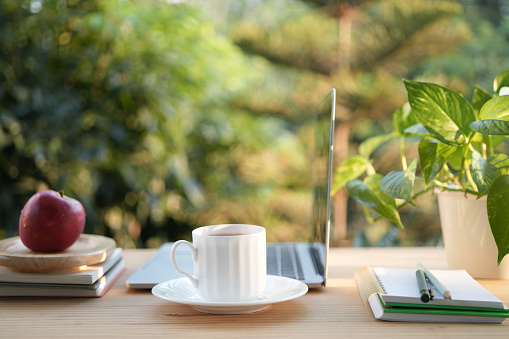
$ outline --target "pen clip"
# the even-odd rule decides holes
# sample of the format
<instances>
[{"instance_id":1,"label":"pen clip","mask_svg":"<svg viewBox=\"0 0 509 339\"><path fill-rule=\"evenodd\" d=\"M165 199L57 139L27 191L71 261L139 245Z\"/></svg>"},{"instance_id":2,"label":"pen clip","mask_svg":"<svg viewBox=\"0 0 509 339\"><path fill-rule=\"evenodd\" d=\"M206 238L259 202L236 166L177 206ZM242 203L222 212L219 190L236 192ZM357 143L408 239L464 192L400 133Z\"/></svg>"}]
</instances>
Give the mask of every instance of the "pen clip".
<instances>
[{"instance_id":1,"label":"pen clip","mask_svg":"<svg viewBox=\"0 0 509 339\"><path fill-rule=\"evenodd\" d=\"M433 300L434 296L433 289L431 288L428 289L430 297L430 301Z\"/></svg>"},{"instance_id":2,"label":"pen clip","mask_svg":"<svg viewBox=\"0 0 509 339\"><path fill-rule=\"evenodd\" d=\"M428 283L434 288L436 288L433 283L429 280L429 279L425 274L425 279L427 283Z\"/></svg>"}]
</instances>

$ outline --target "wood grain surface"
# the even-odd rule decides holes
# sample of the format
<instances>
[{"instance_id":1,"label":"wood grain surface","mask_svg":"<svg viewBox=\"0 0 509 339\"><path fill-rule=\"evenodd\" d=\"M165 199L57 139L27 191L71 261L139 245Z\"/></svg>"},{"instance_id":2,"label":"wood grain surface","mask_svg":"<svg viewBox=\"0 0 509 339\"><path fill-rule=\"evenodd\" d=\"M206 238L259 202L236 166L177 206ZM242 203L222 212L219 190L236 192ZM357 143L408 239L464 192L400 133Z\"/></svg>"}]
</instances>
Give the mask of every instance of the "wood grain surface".
<instances>
[{"instance_id":1,"label":"wood grain surface","mask_svg":"<svg viewBox=\"0 0 509 339\"><path fill-rule=\"evenodd\" d=\"M147 290L130 290L125 287L125 279L150 258L155 250L126 250L124 254L128 270L104 297L96 299L52 299L0 300L0 338L9 338L205 338L341 338L360 337L395 338L437 337L460 338L509 337L509 320L500 325L395 323L373 320L363 307L353 277L355 270L363 265L401 267L414 267L419 260L432 270L446 268L445 253L442 248L377 248L370 249L336 248L331 250L329 278L326 288L312 289L304 296L294 300L273 305L260 312L243 315L211 315L198 312L187 306L166 301L155 297ZM509 306L509 281L499 280L478 280Z\"/></svg>"}]
</instances>

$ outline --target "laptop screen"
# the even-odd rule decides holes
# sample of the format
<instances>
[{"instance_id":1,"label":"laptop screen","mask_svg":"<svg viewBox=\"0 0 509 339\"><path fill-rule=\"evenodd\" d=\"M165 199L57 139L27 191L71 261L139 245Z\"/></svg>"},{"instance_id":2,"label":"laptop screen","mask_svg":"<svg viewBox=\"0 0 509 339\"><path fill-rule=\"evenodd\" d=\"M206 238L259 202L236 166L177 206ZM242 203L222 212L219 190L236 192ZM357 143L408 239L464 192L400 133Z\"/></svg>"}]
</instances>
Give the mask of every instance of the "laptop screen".
<instances>
[{"instance_id":1,"label":"laptop screen","mask_svg":"<svg viewBox=\"0 0 509 339\"><path fill-rule=\"evenodd\" d=\"M312 233L310 241L313 244L326 244L325 250L328 251L331 222L331 189L332 167L333 147L335 112L336 92L333 88L321 102L317 109L315 116L315 124L314 157L312 165L312 192L313 196L312 213ZM327 262L323 263L325 278L326 276ZM328 256L326 255L322 257L326 261Z\"/></svg>"}]
</instances>

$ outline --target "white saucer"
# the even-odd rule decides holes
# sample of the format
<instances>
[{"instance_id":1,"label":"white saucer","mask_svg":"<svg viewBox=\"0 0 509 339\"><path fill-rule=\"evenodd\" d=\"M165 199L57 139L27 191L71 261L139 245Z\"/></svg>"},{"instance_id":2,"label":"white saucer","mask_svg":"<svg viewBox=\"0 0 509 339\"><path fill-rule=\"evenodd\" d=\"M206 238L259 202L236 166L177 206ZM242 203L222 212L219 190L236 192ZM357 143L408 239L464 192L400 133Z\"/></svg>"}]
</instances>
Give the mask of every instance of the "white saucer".
<instances>
[{"instance_id":1,"label":"white saucer","mask_svg":"<svg viewBox=\"0 0 509 339\"><path fill-rule=\"evenodd\" d=\"M272 304L291 300L306 294L308 290L308 286L300 281L289 278L269 275L267 279L266 287L263 293L255 299L250 301L236 302L208 302L201 297L188 279L184 277L164 282L157 285L152 288L152 293L157 297L174 302L188 305L200 312L215 314L245 314L260 311Z\"/></svg>"}]
</instances>

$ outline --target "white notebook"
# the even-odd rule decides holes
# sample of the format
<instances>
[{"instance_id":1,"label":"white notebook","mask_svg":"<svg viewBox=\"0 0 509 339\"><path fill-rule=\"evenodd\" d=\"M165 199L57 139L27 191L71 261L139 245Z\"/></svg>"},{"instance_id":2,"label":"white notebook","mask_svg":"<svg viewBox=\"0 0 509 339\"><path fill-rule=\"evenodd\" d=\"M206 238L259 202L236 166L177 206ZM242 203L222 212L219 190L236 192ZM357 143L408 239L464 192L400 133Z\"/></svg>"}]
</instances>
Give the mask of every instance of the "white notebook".
<instances>
[{"instance_id":1,"label":"white notebook","mask_svg":"<svg viewBox=\"0 0 509 339\"><path fill-rule=\"evenodd\" d=\"M459 307L505 309L504 305L501 300L495 296L476 281L464 270L430 270L437 279L451 291L452 299L446 299L435 290L434 297L430 302L425 304L426 307L436 306ZM398 303L423 305L424 303L420 301L420 294L414 269L387 268L375 267L373 270L380 283L385 293L380 295L385 304ZM434 288L430 284L428 288Z\"/></svg>"},{"instance_id":2,"label":"white notebook","mask_svg":"<svg viewBox=\"0 0 509 339\"><path fill-rule=\"evenodd\" d=\"M465 270L429 270L452 293L452 299L446 299L436 291L432 300L428 302L421 301L421 296L416 276L416 269L383 268L362 267L356 271L354 276L361 299L368 313L377 319L392 321L433 322L502 323L509 315L509 311L500 300L476 281ZM429 281L427 287L433 289Z\"/></svg>"}]
</instances>

